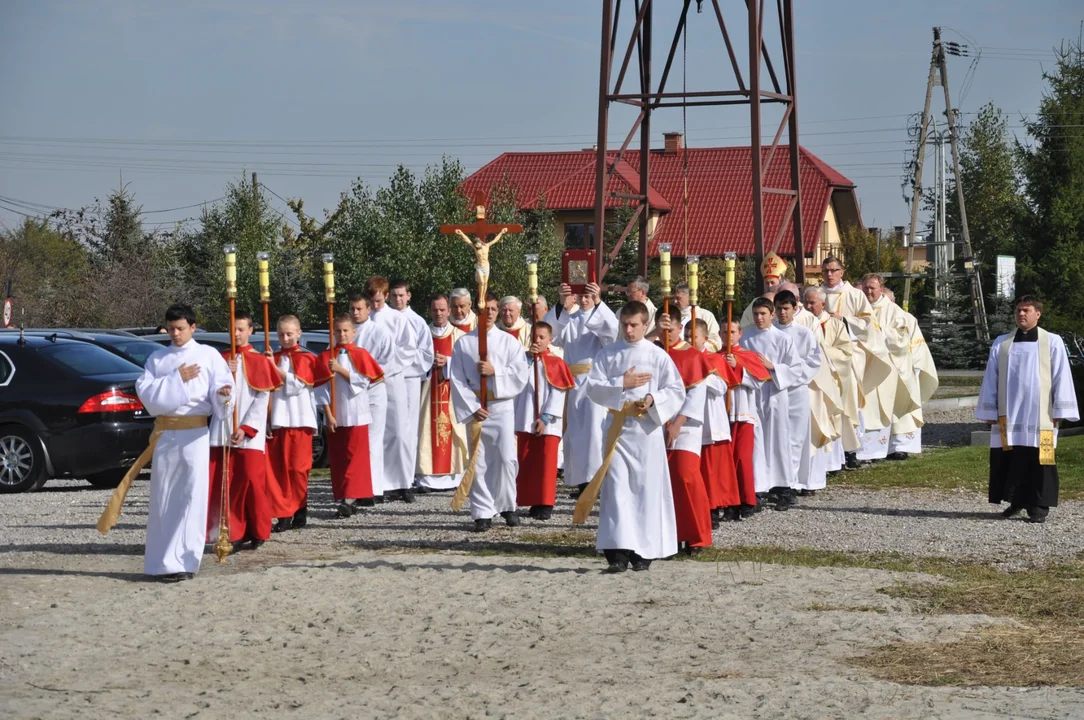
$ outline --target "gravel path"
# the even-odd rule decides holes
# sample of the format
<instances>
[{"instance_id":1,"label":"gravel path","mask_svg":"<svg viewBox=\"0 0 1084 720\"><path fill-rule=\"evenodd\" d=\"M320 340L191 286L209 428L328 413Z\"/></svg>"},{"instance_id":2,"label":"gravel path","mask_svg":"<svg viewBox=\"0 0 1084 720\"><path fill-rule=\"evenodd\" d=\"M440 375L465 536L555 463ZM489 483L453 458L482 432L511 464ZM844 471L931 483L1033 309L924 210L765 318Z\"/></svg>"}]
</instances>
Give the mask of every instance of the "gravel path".
<instances>
[{"instance_id":1,"label":"gravel path","mask_svg":"<svg viewBox=\"0 0 1084 720\"><path fill-rule=\"evenodd\" d=\"M955 408L957 409L924 412L925 425L922 429L922 446L964 446L970 444L971 432L975 430L985 430L989 427L984 423L976 422L974 415L974 408Z\"/></svg>"},{"instance_id":2,"label":"gravel path","mask_svg":"<svg viewBox=\"0 0 1084 720\"><path fill-rule=\"evenodd\" d=\"M785 513L766 511L745 522L723 524L715 534L716 546L756 545L858 552L896 552L909 555L937 555L997 562L1042 562L1070 557L1084 550L1084 502L1065 501L1043 526L1000 518L982 495L966 491L900 490L865 490L830 486L812 498L801 498L798 507ZM450 493L426 495L409 505L399 502L377 506L347 520L335 519L328 478L314 477L310 497L310 525L302 530L276 534L258 553L246 552L232 559L230 565L331 557L358 549L408 548L460 551L501 551L514 544L546 546L547 533L581 533L584 539L594 538L595 517L582 529L571 526L572 502L562 488L553 519L547 523L526 519L517 530L498 524L484 536L468 532L469 516L449 509ZM118 526L105 538L96 533L95 523L110 494L76 481L55 482L36 493L2 496L6 529L0 547L0 567L82 567L92 555L113 571L140 572L148 483L143 479L135 483ZM205 557L205 566L215 559Z\"/></svg>"}]
</instances>

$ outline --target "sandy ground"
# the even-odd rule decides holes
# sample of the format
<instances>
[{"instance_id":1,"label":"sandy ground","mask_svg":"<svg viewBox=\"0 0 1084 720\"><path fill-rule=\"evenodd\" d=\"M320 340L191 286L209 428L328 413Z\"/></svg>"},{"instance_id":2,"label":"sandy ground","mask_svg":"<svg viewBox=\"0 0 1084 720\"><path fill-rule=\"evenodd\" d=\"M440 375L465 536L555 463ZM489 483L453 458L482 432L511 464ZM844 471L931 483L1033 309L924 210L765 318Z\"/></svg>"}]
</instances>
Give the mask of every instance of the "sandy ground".
<instances>
[{"instance_id":1,"label":"sandy ground","mask_svg":"<svg viewBox=\"0 0 1084 720\"><path fill-rule=\"evenodd\" d=\"M916 688L875 680L853 659L872 647L891 641L950 641L977 627L1004 621L985 616L920 615L912 605L877 592L904 576L880 571L657 561L649 572L603 575L601 560L465 554L464 550L492 550L518 533L539 532L538 526L500 531L484 541L462 532L466 522L446 511L446 496L382 508L368 516L336 524L320 504L314 526L218 566L209 555L195 581L170 586L147 582L141 577L142 525L140 485L117 533L98 540L92 525L108 494L71 483L45 493L0 498L11 519L0 545L0 716L14 718L425 717L910 718L1083 717L1084 689ZM445 536L441 551L374 550L366 535L392 532L388 545L405 544L406 537ZM897 502L887 495L873 498L840 490L817 499L826 506L881 506ZM806 522L794 511L764 517L781 529ZM955 518L917 517L914 522L941 522ZM879 512L871 522L901 522ZM1080 513L1074 503L1062 517Z\"/></svg>"}]
</instances>

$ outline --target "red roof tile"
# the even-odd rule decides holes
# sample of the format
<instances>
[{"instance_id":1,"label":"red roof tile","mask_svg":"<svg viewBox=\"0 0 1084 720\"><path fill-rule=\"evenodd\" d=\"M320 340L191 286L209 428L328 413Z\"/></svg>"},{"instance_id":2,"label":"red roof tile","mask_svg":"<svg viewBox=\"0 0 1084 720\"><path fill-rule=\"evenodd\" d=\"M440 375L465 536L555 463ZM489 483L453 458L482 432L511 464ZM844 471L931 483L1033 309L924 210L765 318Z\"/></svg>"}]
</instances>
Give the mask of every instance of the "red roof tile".
<instances>
[{"instance_id":1,"label":"red roof tile","mask_svg":"<svg viewBox=\"0 0 1084 720\"><path fill-rule=\"evenodd\" d=\"M690 254L716 256L732 251L742 255L753 255L751 165L749 147L726 147L718 148L692 148L673 154L651 151L649 204L662 212L649 252L654 255L659 242L671 242L675 256ZM462 190L469 195L478 190L489 191L508 179L515 188L523 209L536 207L541 197L549 210L581 210L594 208L595 152L588 150L560 152L504 153L463 181ZM814 254L827 207L834 189L853 189L855 184L804 148L799 151L804 253ZM770 249L785 222L779 254L793 256L791 219L787 212L789 197L776 194L764 194L764 244ZM627 151L619 163L607 189L612 192L634 193L639 191L639 151ZM789 188L789 146L780 145L765 176L766 187ZM686 151L688 167L688 251L684 233L683 164ZM625 201L607 195L606 207L617 207ZM767 160L768 148L762 148L762 159Z\"/></svg>"}]
</instances>

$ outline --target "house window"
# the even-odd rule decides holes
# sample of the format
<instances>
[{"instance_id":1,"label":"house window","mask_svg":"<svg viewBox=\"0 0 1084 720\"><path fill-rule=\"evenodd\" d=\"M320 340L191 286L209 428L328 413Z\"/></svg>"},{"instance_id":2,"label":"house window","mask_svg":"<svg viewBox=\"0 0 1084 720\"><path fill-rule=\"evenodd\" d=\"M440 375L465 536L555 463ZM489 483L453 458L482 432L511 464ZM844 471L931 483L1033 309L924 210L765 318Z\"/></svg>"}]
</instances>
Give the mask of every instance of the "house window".
<instances>
[{"instance_id":1,"label":"house window","mask_svg":"<svg viewBox=\"0 0 1084 720\"><path fill-rule=\"evenodd\" d=\"M586 223L566 223L564 227L565 229L565 249L576 250L588 249L594 246L594 225Z\"/></svg>"}]
</instances>

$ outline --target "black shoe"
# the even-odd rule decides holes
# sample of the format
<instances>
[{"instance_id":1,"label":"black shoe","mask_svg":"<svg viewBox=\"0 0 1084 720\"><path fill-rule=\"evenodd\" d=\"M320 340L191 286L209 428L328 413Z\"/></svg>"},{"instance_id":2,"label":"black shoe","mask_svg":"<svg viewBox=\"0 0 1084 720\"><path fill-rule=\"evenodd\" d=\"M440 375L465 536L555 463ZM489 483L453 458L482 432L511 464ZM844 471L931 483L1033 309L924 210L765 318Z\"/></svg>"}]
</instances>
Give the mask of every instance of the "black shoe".
<instances>
[{"instance_id":1,"label":"black shoe","mask_svg":"<svg viewBox=\"0 0 1084 720\"><path fill-rule=\"evenodd\" d=\"M411 489L407 489L402 491L401 497L402 501L406 503L411 504L416 502L415 492Z\"/></svg>"},{"instance_id":2,"label":"black shoe","mask_svg":"<svg viewBox=\"0 0 1084 720\"><path fill-rule=\"evenodd\" d=\"M687 543L686 542L684 550L685 554L690 557L701 554L705 548L697 546L692 546Z\"/></svg>"},{"instance_id":3,"label":"black shoe","mask_svg":"<svg viewBox=\"0 0 1084 720\"><path fill-rule=\"evenodd\" d=\"M246 540L242 540L231 543L231 554L236 553L243 549L244 543L245 545Z\"/></svg>"},{"instance_id":4,"label":"black shoe","mask_svg":"<svg viewBox=\"0 0 1084 720\"><path fill-rule=\"evenodd\" d=\"M414 490L416 495L425 495L430 493L431 491L429 488L421 486L417 486Z\"/></svg>"},{"instance_id":5,"label":"black shoe","mask_svg":"<svg viewBox=\"0 0 1084 720\"><path fill-rule=\"evenodd\" d=\"M895 452L888 455L885 459L895 461L901 461L909 459L909 454L905 452Z\"/></svg>"},{"instance_id":6,"label":"black shoe","mask_svg":"<svg viewBox=\"0 0 1084 720\"><path fill-rule=\"evenodd\" d=\"M738 506L725 507L722 511L721 518L721 522L732 522L740 520L740 514Z\"/></svg>"},{"instance_id":7,"label":"black shoe","mask_svg":"<svg viewBox=\"0 0 1084 720\"><path fill-rule=\"evenodd\" d=\"M583 483L576 486L576 488L570 492L570 499L578 499L583 492L587 487L589 483Z\"/></svg>"},{"instance_id":8,"label":"black shoe","mask_svg":"<svg viewBox=\"0 0 1084 720\"><path fill-rule=\"evenodd\" d=\"M361 507L373 507L375 504L375 497L369 497L367 498L362 498L355 501L355 505Z\"/></svg>"},{"instance_id":9,"label":"black shoe","mask_svg":"<svg viewBox=\"0 0 1084 720\"><path fill-rule=\"evenodd\" d=\"M520 525L521 521L518 515L515 511L500 512L501 517L505 520L507 526L512 527L516 527Z\"/></svg>"},{"instance_id":10,"label":"black shoe","mask_svg":"<svg viewBox=\"0 0 1084 720\"><path fill-rule=\"evenodd\" d=\"M253 539L250 544L250 550L255 551L265 543L266 541Z\"/></svg>"},{"instance_id":11,"label":"black shoe","mask_svg":"<svg viewBox=\"0 0 1084 720\"><path fill-rule=\"evenodd\" d=\"M1010 504L1008 507L1000 512L1000 516L1004 518L1011 518L1017 515L1025 509L1021 506L1019 506Z\"/></svg>"},{"instance_id":12,"label":"black shoe","mask_svg":"<svg viewBox=\"0 0 1084 720\"><path fill-rule=\"evenodd\" d=\"M741 505L738 509L738 519L742 520L750 518L760 510L757 506L749 505Z\"/></svg>"},{"instance_id":13,"label":"black shoe","mask_svg":"<svg viewBox=\"0 0 1084 720\"><path fill-rule=\"evenodd\" d=\"M628 568L628 562L623 562L615 561L610 563L604 572L612 574L625 573Z\"/></svg>"},{"instance_id":14,"label":"black shoe","mask_svg":"<svg viewBox=\"0 0 1084 720\"><path fill-rule=\"evenodd\" d=\"M344 500L337 505L337 516L340 518L348 518L354 515L356 511L353 505L349 502Z\"/></svg>"},{"instance_id":15,"label":"black shoe","mask_svg":"<svg viewBox=\"0 0 1084 720\"><path fill-rule=\"evenodd\" d=\"M291 529L293 525L293 517L278 518L272 530L273 533L279 533Z\"/></svg>"},{"instance_id":16,"label":"black shoe","mask_svg":"<svg viewBox=\"0 0 1084 720\"><path fill-rule=\"evenodd\" d=\"M292 519L291 525L291 529L299 530L307 525L307 507L303 507L295 513Z\"/></svg>"},{"instance_id":17,"label":"black shoe","mask_svg":"<svg viewBox=\"0 0 1084 720\"><path fill-rule=\"evenodd\" d=\"M156 576L156 578L159 582L166 583L175 583L192 579L193 573L181 572L179 573L175 573Z\"/></svg>"},{"instance_id":18,"label":"black shoe","mask_svg":"<svg viewBox=\"0 0 1084 720\"><path fill-rule=\"evenodd\" d=\"M373 504L379 505L385 503L385 495L375 496L372 500Z\"/></svg>"},{"instance_id":19,"label":"black shoe","mask_svg":"<svg viewBox=\"0 0 1084 720\"><path fill-rule=\"evenodd\" d=\"M474 519L474 525L472 529L473 532L480 533L485 532L489 530L491 526L491 520L483 519Z\"/></svg>"},{"instance_id":20,"label":"black shoe","mask_svg":"<svg viewBox=\"0 0 1084 720\"><path fill-rule=\"evenodd\" d=\"M1027 515L1026 522L1037 524L1041 524L1045 522L1049 513L1049 509L1044 507L1035 507L1027 507Z\"/></svg>"},{"instance_id":21,"label":"black shoe","mask_svg":"<svg viewBox=\"0 0 1084 720\"><path fill-rule=\"evenodd\" d=\"M721 514L720 509L717 508L710 511L711 517L711 526L713 530L718 529L720 524Z\"/></svg>"},{"instance_id":22,"label":"black shoe","mask_svg":"<svg viewBox=\"0 0 1084 720\"><path fill-rule=\"evenodd\" d=\"M803 497L814 497L816 494L816 490L803 489L798 492L798 496Z\"/></svg>"},{"instance_id":23,"label":"black shoe","mask_svg":"<svg viewBox=\"0 0 1084 720\"><path fill-rule=\"evenodd\" d=\"M542 521L549 521L552 517L552 507L548 506L537 506L537 511L533 517L537 520Z\"/></svg>"},{"instance_id":24,"label":"black shoe","mask_svg":"<svg viewBox=\"0 0 1084 720\"><path fill-rule=\"evenodd\" d=\"M631 565L631 569L638 572L645 571L649 570L652 561L640 558L641 559L634 560Z\"/></svg>"},{"instance_id":25,"label":"black shoe","mask_svg":"<svg viewBox=\"0 0 1084 720\"><path fill-rule=\"evenodd\" d=\"M533 519L536 519L539 511L542 506L535 505L530 507L528 511L527 516Z\"/></svg>"}]
</instances>

